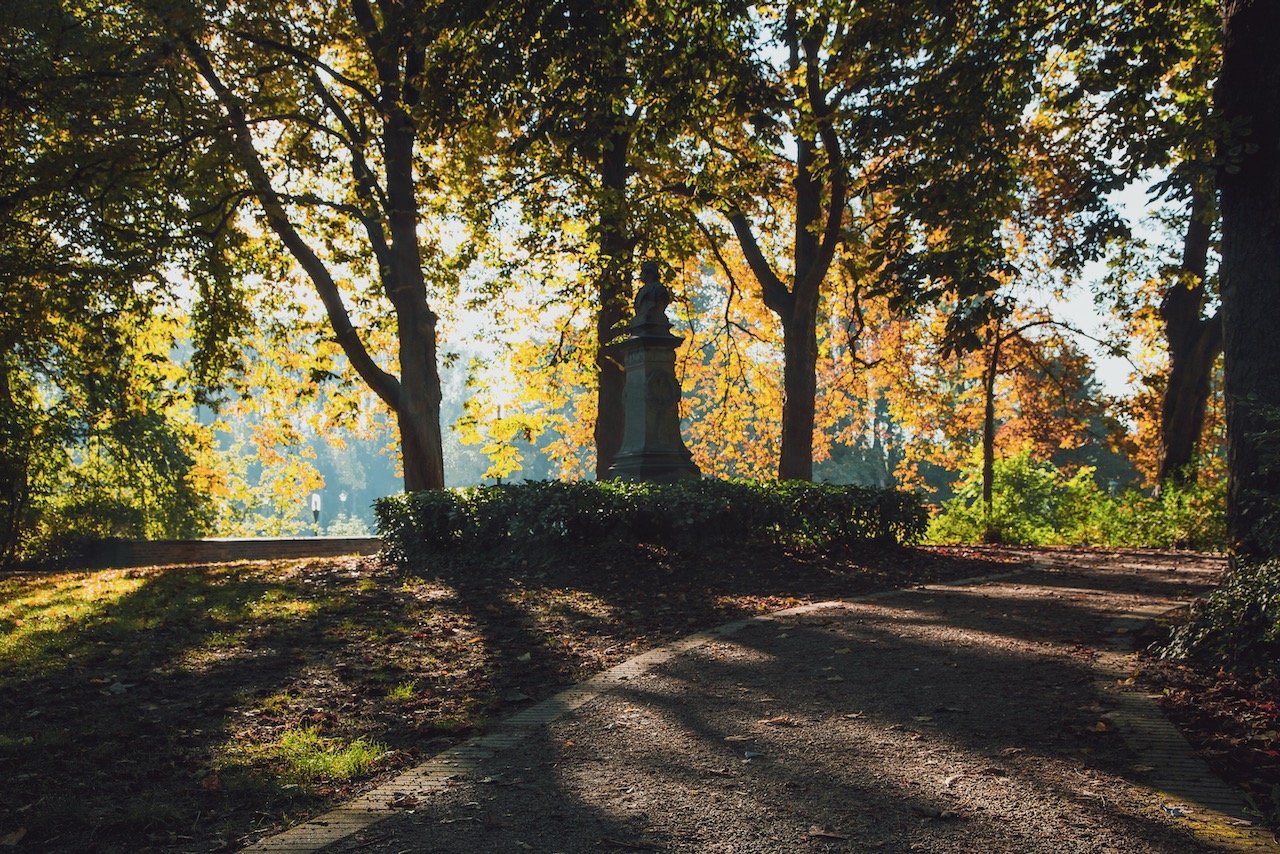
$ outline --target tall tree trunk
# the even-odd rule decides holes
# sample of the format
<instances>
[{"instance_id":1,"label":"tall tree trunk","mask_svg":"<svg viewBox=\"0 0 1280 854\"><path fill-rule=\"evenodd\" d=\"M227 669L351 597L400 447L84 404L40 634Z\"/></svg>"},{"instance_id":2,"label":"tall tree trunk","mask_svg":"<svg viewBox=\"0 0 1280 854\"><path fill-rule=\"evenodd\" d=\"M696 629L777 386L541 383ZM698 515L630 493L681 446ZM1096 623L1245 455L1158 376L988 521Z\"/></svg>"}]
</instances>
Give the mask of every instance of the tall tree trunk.
<instances>
[{"instance_id":1,"label":"tall tree trunk","mask_svg":"<svg viewBox=\"0 0 1280 854\"><path fill-rule=\"evenodd\" d=\"M793 272L790 285L782 280L764 254L747 219L741 211L729 211L729 219L745 258L761 288L763 302L780 318L784 339L784 392L778 476L780 480L812 480L812 447L815 411L817 350L816 330L822 283L829 269L840 238L847 193L842 147L831 121L830 93L822 79L822 37L826 21L810 26L802 34L794 7L788 7L786 35L789 45L791 71L804 82L796 84L795 97L807 101L815 119L812 135L797 135L794 180L795 206ZM819 145L826 161L818 156Z\"/></svg>"},{"instance_id":2,"label":"tall tree trunk","mask_svg":"<svg viewBox=\"0 0 1280 854\"><path fill-rule=\"evenodd\" d=\"M1246 137L1226 140L1219 151L1224 163L1218 174L1222 215L1221 287L1228 453L1228 533L1238 555L1256 557L1272 555L1277 538L1264 523L1280 501L1280 463L1265 451L1265 434L1275 435L1280 404L1280 336L1275 332L1280 313L1280 64L1274 55L1280 40L1280 3L1263 0L1225 0L1222 7L1224 30L1223 65L1214 96L1225 127L1247 129Z\"/></svg>"},{"instance_id":3,"label":"tall tree trunk","mask_svg":"<svg viewBox=\"0 0 1280 854\"><path fill-rule=\"evenodd\" d=\"M397 378L382 369L373 358L350 319L340 289L329 268L294 225L258 153L243 102L220 78L207 52L191 34L182 38L189 55L221 104L229 122L237 162L244 172L269 226L309 278L327 314L335 338L356 373L396 415L400 434L406 492L444 487L441 433L439 423L441 391L437 365L436 316L428 306L418 234L419 217L415 186L414 157L417 133L407 109L397 100L404 84L394 61L398 51L383 44L367 7L361 5L371 51L377 58L385 94L381 140L386 172L386 234L381 220L368 227L372 253L377 260L383 288L396 313L401 375Z\"/></svg>"},{"instance_id":4,"label":"tall tree trunk","mask_svg":"<svg viewBox=\"0 0 1280 854\"><path fill-rule=\"evenodd\" d=\"M610 345L621 336L621 324L629 315L634 242L630 234L628 187L628 166L630 135L628 130L614 130L598 162L598 174L600 182L597 237L601 256L601 269L596 283L597 297L597 364L598 368L597 413L594 435L596 450L596 475L598 480L605 479L622 442L624 427L623 391L625 383L623 367Z\"/></svg>"},{"instance_id":5,"label":"tall tree trunk","mask_svg":"<svg viewBox=\"0 0 1280 854\"><path fill-rule=\"evenodd\" d=\"M823 260L817 227L823 222L823 180L815 173L816 145L808 139L797 139L796 171L793 181L795 195L794 254L794 281L788 313L781 315L784 340L784 388L781 442L778 473L779 480L812 480L812 450L816 400L817 320L820 285L830 259Z\"/></svg>"},{"instance_id":6,"label":"tall tree trunk","mask_svg":"<svg viewBox=\"0 0 1280 854\"><path fill-rule=\"evenodd\" d=\"M32 437L31 433L34 426L24 414L25 402L18 401L12 393L10 371L0 362L0 422L0 469L3 479L0 483L0 569L11 569L16 559L22 525L29 498Z\"/></svg>"},{"instance_id":7,"label":"tall tree trunk","mask_svg":"<svg viewBox=\"0 0 1280 854\"><path fill-rule=\"evenodd\" d=\"M399 358L401 377L401 392L399 404L395 409L401 442L405 492L445 487L440 422L441 391L437 364L436 316L427 308L424 299L421 305L409 311L398 311Z\"/></svg>"},{"instance_id":8,"label":"tall tree trunk","mask_svg":"<svg viewBox=\"0 0 1280 854\"><path fill-rule=\"evenodd\" d=\"M995 444L995 387L999 369L1000 352L1003 339L1000 328L999 319L995 323L990 351L984 377L984 413L982 443L982 473L983 541L989 543L999 542L999 538L992 523Z\"/></svg>"},{"instance_id":9,"label":"tall tree trunk","mask_svg":"<svg viewBox=\"0 0 1280 854\"><path fill-rule=\"evenodd\" d=\"M1211 187L1199 187L1194 193L1190 208L1182 261L1175 282L1171 284L1159 309L1165 325L1170 361L1169 373L1162 403L1160 436L1161 450L1158 477L1161 484L1185 485L1194 482L1196 454L1203 429L1213 366L1222 346L1221 317L1203 318L1208 249L1210 244L1213 197Z\"/></svg>"},{"instance_id":10,"label":"tall tree trunk","mask_svg":"<svg viewBox=\"0 0 1280 854\"><path fill-rule=\"evenodd\" d=\"M405 492L444 488L444 476L440 419L441 390L437 362L436 316L428 307L418 235L419 218L414 188L414 130L407 115L397 109L386 121L383 140L386 161L389 229L391 238L390 257L392 269L386 284L389 298L396 309L399 345L400 393L395 409L401 439Z\"/></svg>"}]
</instances>

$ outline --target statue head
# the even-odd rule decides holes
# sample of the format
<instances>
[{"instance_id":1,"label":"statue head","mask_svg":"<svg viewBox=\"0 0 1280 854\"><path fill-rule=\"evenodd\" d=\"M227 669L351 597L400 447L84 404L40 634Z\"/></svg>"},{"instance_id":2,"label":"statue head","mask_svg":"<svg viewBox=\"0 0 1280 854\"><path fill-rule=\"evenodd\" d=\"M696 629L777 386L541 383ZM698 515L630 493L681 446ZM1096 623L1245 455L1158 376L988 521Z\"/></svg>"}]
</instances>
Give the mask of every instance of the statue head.
<instances>
[{"instance_id":1,"label":"statue head","mask_svg":"<svg viewBox=\"0 0 1280 854\"><path fill-rule=\"evenodd\" d=\"M641 274L642 286L637 293L634 304L634 318L631 324L633 329L645 327L666 331L670 329L670 324L665 312L671 296L669 291L660 281L657 261L649 260L642 263Z\"/></svg>"}]
</instances>

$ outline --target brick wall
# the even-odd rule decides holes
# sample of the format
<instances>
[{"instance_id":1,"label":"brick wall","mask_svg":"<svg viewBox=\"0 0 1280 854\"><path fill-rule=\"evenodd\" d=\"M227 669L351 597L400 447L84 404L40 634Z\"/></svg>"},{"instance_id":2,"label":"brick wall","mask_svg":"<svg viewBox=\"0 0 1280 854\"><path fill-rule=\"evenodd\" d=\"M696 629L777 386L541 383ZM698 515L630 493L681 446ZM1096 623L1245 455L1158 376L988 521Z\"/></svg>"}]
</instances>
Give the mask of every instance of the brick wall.
<instances>
[{"instance_id":1,"label":"brick wall","mask_svg":"<svg viewBox=\"0 0 1280 854\"><path fill-rule=\"evenodd\" d=\"M242 560L284 559L354 555L373 555L381 549L379 538L333 537L296 537L292 538L230 538L152 541L142 540L114 540L103 542L88 553L86 562L89 568L112 568L224 562Z\"/></svg>"}]
</instances>

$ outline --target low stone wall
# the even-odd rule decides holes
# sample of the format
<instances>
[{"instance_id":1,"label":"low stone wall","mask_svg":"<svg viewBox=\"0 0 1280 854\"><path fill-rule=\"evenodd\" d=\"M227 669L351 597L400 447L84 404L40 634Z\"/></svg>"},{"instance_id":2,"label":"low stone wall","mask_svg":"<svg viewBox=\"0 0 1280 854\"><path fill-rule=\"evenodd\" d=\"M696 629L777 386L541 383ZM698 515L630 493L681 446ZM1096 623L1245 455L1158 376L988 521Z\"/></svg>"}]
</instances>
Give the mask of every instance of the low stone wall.
<instances>
[{"instance_id":1,"label":"low stone wall","mask_svg":"<svg viewBox=\"0 0 1280 854\"><path fill-rule=\"evenodd\" d=\"M222 538L191 540L112 540L101 543L86 556L89 568L116 568L225 562L243 560L264 560L375 554L381 549L381 541L375 537L294 537L290 538Z\"/></svg>"}]
</instances>

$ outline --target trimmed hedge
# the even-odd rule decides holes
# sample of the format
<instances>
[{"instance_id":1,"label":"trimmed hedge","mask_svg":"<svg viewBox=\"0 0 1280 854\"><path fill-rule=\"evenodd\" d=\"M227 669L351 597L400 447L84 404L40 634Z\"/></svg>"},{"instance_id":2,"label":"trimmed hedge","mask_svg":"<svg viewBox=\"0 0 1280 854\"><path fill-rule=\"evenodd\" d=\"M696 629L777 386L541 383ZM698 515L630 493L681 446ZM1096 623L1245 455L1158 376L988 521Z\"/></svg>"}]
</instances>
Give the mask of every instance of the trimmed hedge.
<instances>
[{"instance_id":1,"label":"trimmed hedge","mask_svg":"<svg viewBox=\"0 0 1280 854\"><path fill-rule=\"evenodd\" d=\"M384 552L396 562L415 563L437 557L501 548L518 551L563 545L652 542L679 549L747 541L821 544L839 540L874 540L913 543L922 536L929 516L918 496L897 491L810 483L705 479L665 484L614 481L536 482L420 492L380 499L374 507Z\"/></svg>"}]
</instances>

